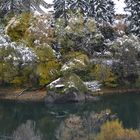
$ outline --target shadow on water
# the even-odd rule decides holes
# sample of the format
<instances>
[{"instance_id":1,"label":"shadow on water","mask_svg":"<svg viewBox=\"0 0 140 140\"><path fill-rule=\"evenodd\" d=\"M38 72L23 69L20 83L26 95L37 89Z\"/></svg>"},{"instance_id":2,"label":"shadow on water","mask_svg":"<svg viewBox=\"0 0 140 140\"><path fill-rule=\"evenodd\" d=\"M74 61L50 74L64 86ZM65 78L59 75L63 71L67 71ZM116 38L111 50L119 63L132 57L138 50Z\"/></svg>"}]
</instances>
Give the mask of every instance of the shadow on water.
<instances>
[{"instance_id":1,"label":"shadow on water","mask_svg":"<svg viewBox=\"0 0 140 140\"><path fill-rule=\"evenodd\" d=\"M23 140L25 139L20 139L18 138L26 135L26 140L30 139L31 140L54 140L55 135L56 137L56 132L63 127L62 124L72 115L78 116L83 118L90 115L93 112L98 113L106 109L110 109L114 115L116 113L118 117L126 128L135 128L140 130L140 95L138 94L127 94L123 95L116 95L104 96L100 101L96 102L72 104L58 105L46 105L42 103L21 103L9 102L1 101L0 104L0 136L3 137L4 135L6 140L6 137L10 139L14 138L14 140ZM2 138L0 138L0 140L2 140Z\"/></svg>"}]
</instances>

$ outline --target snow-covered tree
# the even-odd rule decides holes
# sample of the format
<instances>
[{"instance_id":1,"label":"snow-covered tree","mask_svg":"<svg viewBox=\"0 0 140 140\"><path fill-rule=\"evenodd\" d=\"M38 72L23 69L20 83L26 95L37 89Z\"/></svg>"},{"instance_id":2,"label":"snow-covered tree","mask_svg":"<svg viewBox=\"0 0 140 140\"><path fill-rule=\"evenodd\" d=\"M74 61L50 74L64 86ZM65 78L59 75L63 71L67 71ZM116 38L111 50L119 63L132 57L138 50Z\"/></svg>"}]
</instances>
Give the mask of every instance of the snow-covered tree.
<instances>
[{"instance_id":1,"label":"snow-covered tree","mask_svg":"<svg viewBox=\"0 0 140 140\"><path fill-rule=\"evenodd\" d=\"M68 17L69 9L69 5L70 5L72 1L70 0L55 0L53 1L54 5L54 8L55 18L63 18L65 22L65 25L67 25Z\"/></svg>"},{"instance_id":2,"label":"snow-covered tree","mask_svg":"<svg viewBox=\"0 0 140 140\"><path fill-rule=\"evenodd\" d=\"M106 16L107 14L107 21L111 24L113 24L114 20L115 12L115 5L113 1L111 0L107 0L107 7L106 8L107 12Z\"/></svg>"},{"instance_id":3,"label":"snow-covered tree","mask_svg":"<svg viewBox=\"0 0 140 140\"><path fill-rule=\"evenodd\" d=\"M0 18L3 18L6 13L7 15L8 10L9 12L10 1L9 0L5 1L7 0L2 1L4 0L0 0Z\"/></svg>"},{"instance_id":4,"label":"snow-covered tree","mask_svg":"<svg viewBox=\"0 0 140 140\"><path fill-rule=\"evenodd\" d=\"M140 1L138 0L125 0L126 5L125 10L125 11L130 12L128 14L128 18L127 19L129 22L129 31L134 34L140 37Z\"/></svg>"},{"instance_id":5,"label":"snow-covered tree","mask_svg":"<svg viewBox=\"0 0 140 140\"><path fill-rule=\"evenodd\" d=\"M75 0L77 1L71 0L54 0L54 6L55 14L55 18L59 18L62 17L66 20L64 21L68 21L68 19L70 11L74 12L72 13L77 13L77 11L84 15L85 16L94 17L96 21L101 22L99 23L107 22L111 24L113 23L114 14L115 14L114 8L114 4L112 0L80 0Z\"/></svg>"},{"instance_id":6,"label":"snow-covered tree","mask_svg":"<svg viewBox=\"0 0 140 140\"><path fill-rule=\"evenodd\" d=\"M86 0L73 0L73 1L70 6L70 9L75 12L77 11L81 11L79 12L85 16L87 15L88 5L88 1Z\"/></svg>"},{"instance_id":7,"label":"snow-covered tree","mask_svg":"<svg viewBox=\"0 0 140 140\"><path fill-rule=\"evenodd\" d=\"M94 6L95 11L95 15L94 15L96 22L97 20L100 24L101 23L107 22L111 24L113 23L114 13L115 13L114 8L114 4L112 0L105 0L107 1L101 0L96 0L95 3L95 8Z\"/></svg>"},{"instance_id":8,"label":"snow-covered tree","mask_svg":"<svg viewBox=\"0 0 140 140\"><path fill-rule=\"evenodd\" d=\"M39 13L45 13L45 11L43 11L42 7L46 9L50 8L51 5L49 4L44 0L0 0L0 18L6 17L4 16L11 14L9 15L14 14L19 14L23 12L32 12L37 11Z\"/></svg>"},{"instance_id":9,"label":"snow-covered tree","mask_svg":"<svg viewBox=\"0 0 140 140\"><path fill-rule=\"evenodd\" d=\"M89 13L87 13L89 17L95 17L95 1L97 0L89 0L88 3L88 11L87 12Z\"/></svg>"}]
</instances>

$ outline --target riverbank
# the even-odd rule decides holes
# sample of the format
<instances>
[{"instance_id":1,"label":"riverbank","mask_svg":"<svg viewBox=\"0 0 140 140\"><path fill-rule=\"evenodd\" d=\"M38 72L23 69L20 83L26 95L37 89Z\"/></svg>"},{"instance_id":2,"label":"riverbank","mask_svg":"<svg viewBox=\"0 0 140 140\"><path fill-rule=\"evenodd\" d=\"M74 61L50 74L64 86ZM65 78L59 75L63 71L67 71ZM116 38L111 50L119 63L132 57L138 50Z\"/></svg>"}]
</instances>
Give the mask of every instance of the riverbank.
<instances>
[{"instance_id":1,"label":"riverbank","mask_svg":"<svg viewBox=\"0 0 140 140\"><path fill-rule=\"evenodd\" d=\"M122 94L133 93L131 94L136 93L140 93L140 88L104 88L102 89L101 90L101 95L105 95L118 94Z\"/></svg>"},{"instance_id":2,"label":"riverbank","mask_svg":"<svg viewBox=\"0 0 140 140\"><path fill-rule=\"evenodd\" d=\"M13 101L26 102L44 102L46 95L46 90L40 90L28 91L24 91L24 89L15 89L11 88L5 89L7 88L3 88L1 89L0 90L0 100L9 100ZM104 88L102 89L94 95L97 96L102 96L115 94L119 94L136 93L140 93L140 88L129 88L131 89L125 88Z\"/></svg>"},{"instance_id":3,"label":"riverbank","mask_svg":"<svg viewBox=\"0 0 140 140\"><path fill-rule=\"evenodd\" d=\"M24 91L24 89L19 89L7 88L9 89L2 88L4 89L0 89L0 100L9 100L13 101L28 102L44 102L44 100L46 95L46 91L44 90L27 91Z\"/></svg>"}]
</instances>

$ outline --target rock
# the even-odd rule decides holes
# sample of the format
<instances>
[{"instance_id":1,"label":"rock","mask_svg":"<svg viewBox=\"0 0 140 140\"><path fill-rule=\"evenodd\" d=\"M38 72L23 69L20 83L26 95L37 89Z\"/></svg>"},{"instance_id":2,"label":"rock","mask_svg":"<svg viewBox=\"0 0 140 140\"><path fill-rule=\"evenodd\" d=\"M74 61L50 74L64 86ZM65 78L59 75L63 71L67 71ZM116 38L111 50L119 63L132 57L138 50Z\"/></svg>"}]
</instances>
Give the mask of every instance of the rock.
<instances>
[{"instance_id":1,"label":"rock","mask_svg":"<svg viewBox=\"0 0 140 140\"><path fill-rule=\"evenodd\" d=\"M59 103L63 103L76 102L85 101L86 99L86 95L81 93L79 93L79 91L74 88L70 88L68 89L66 90L68 91L64 91L66 92L62 94L54 92L49 91L47 96L45 100L46 103L57 103L55 104Z\"/></svg>"},{"instance_id":2,"label":"rock","mask_svg":"<svg viewBox=\"0 0 140 140\"><path fill-rule=\"evenodd\" d=\"M95 101L99 100L99 97L95 97L91 92L84 82L75 74L70 74L69 76L63 77L56 80L51 83L47 86L47 95L45 99L45 102L48 103L63 103L76 102Z\"/></svg>"},{"instance_id":3,"label":"rock","mask_svg":"<svg viewBox=\"0 0 140 140\"><path fill-rule=\"evenodd\" d=\"M80 92L75 90L74 92L74 88L73 90L70 90L68 91L63 95L57 98L54 102L57 103L63 103L74 102L85 101L85 95L83 94L77 93Z\"/></svg>"}]
</instances>

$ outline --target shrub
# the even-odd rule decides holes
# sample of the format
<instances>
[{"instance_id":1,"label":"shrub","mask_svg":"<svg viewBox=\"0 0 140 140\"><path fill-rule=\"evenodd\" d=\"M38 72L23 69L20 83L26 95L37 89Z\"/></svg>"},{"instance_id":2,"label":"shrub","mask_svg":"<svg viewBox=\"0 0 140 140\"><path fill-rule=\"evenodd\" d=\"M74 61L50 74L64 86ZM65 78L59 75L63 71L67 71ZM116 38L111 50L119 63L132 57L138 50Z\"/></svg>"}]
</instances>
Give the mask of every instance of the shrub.
<instances>
[{"instance_id":1,"label":"shrub","mask_svg":"<svg viewBox=\"0 0 140 140\"><path fill-rule=\"evenodd\" d=\"M72 52L74 51L71 52L64 56L64 62L65 62L61 69L62 72L67 72L71 71L71 72L75 71L73 72L85 71L90 62L89 63L89 59L87 55L81 52Z\"/></svg>"},{"instance_id":2,"label":"shrub","mask_svg":"<svg viewBox=\"0 0 140 140\"><path fill-rule=\"evenodd\" d=\"M56 37L58 41L58 42L62 49L61 50L62 53L66 53L71 50L78 51L80 50L85 52L89 55L93 55L91 54L95 51L102 51L104 47L104 38L100 32L97 29L96 23L93 18L89 18L89 17L85 20L83 16L79 13L80 14L72 15L71 17L68 21L68 25L65 27L63 19L58 19L58 21L56 23Z\"/></svg>"},{"instance_id":3,"label":"shrub","mask_svg":"<svg viewBox=\"0 0 140 140\"><path fill-rule=\"evenodd\" d=\"M47 14L40 16L41 15L35 16L37 15L32 16L30 22L30 27L26 31L24 35L24 39L26 43L27 43L29 47L33 47L37 45L44 44L44 43L49 45L51 46L55 41L55 34L54 29L52 25L53 25L53 18L51 14Z\"/></svg>"},{"instance_id":4,"label":"shrub","mask_svg":"<svg viewBox=\"0 0 140 140\"><path fill-rule=\"evenodd\" d=\"M12 41L18 41L22 39L23 38L26 31L29 27L30 25L31 14L29 13L23 13L17 17L16 16L11 19L8 24L6 28L6 34L7 34L11 37Z\"/></svg>"},{"instance_id":5,"label":"shrub","mask_svg":"<svg viewBox=\"0 0 140 140\"><path fill-rule=\"evenodd\" d=\"M91 70L91 74L90 75L94 77L95 77L95 79L101 82L106 86L111 87L116 87L117 85L117 76L112 72L111 68L108 67L108 66L101 64L96 64L94 68L92 69Z\"/></svg>"},{"instance_id":6,"label":"shrub","mask_svg":"<svg viewBox=\"0 0 140 140\"><path fill-rule=\"evenodd\" d=\"M119 38L115 41L113 43L111 47L111 49L114 53L114 59L118 60L118 62L115 62L113 66L113 70L116 74L118 77L119 83L123 83L126 86L134 86L135 83L138 77L139 65L139 59L140 47L140 43L139 38L138 38L135 36L124 36L121 38Z\"/></svg>"},{"instance_id":7,"label":"shrub","mask_svg":"<svg viewBox=\"0 0 140 140\"><path fill-rule=\"evenodd\" d=\"M51 60L47 62L40 62L37 66L37 74L39 75L39 79L40 85L48 84L49 83L58 78L60 74L60 69L61 65L58 61L54 59L55 60Z\"/></svg>"},{"instance_id":8,"label":"shrub","mask_svg":"<svg viewBox=\"0 0 140 140\"><path fill-rule=\"evenodd\" d=\"M103 26L105 25L100 26L99 28L101 32L105 38L106 39L112 39L113 40L115 36L115 31L112 26L111 26L107 24L108 25Z\"/></svg>"}]
</instances>

